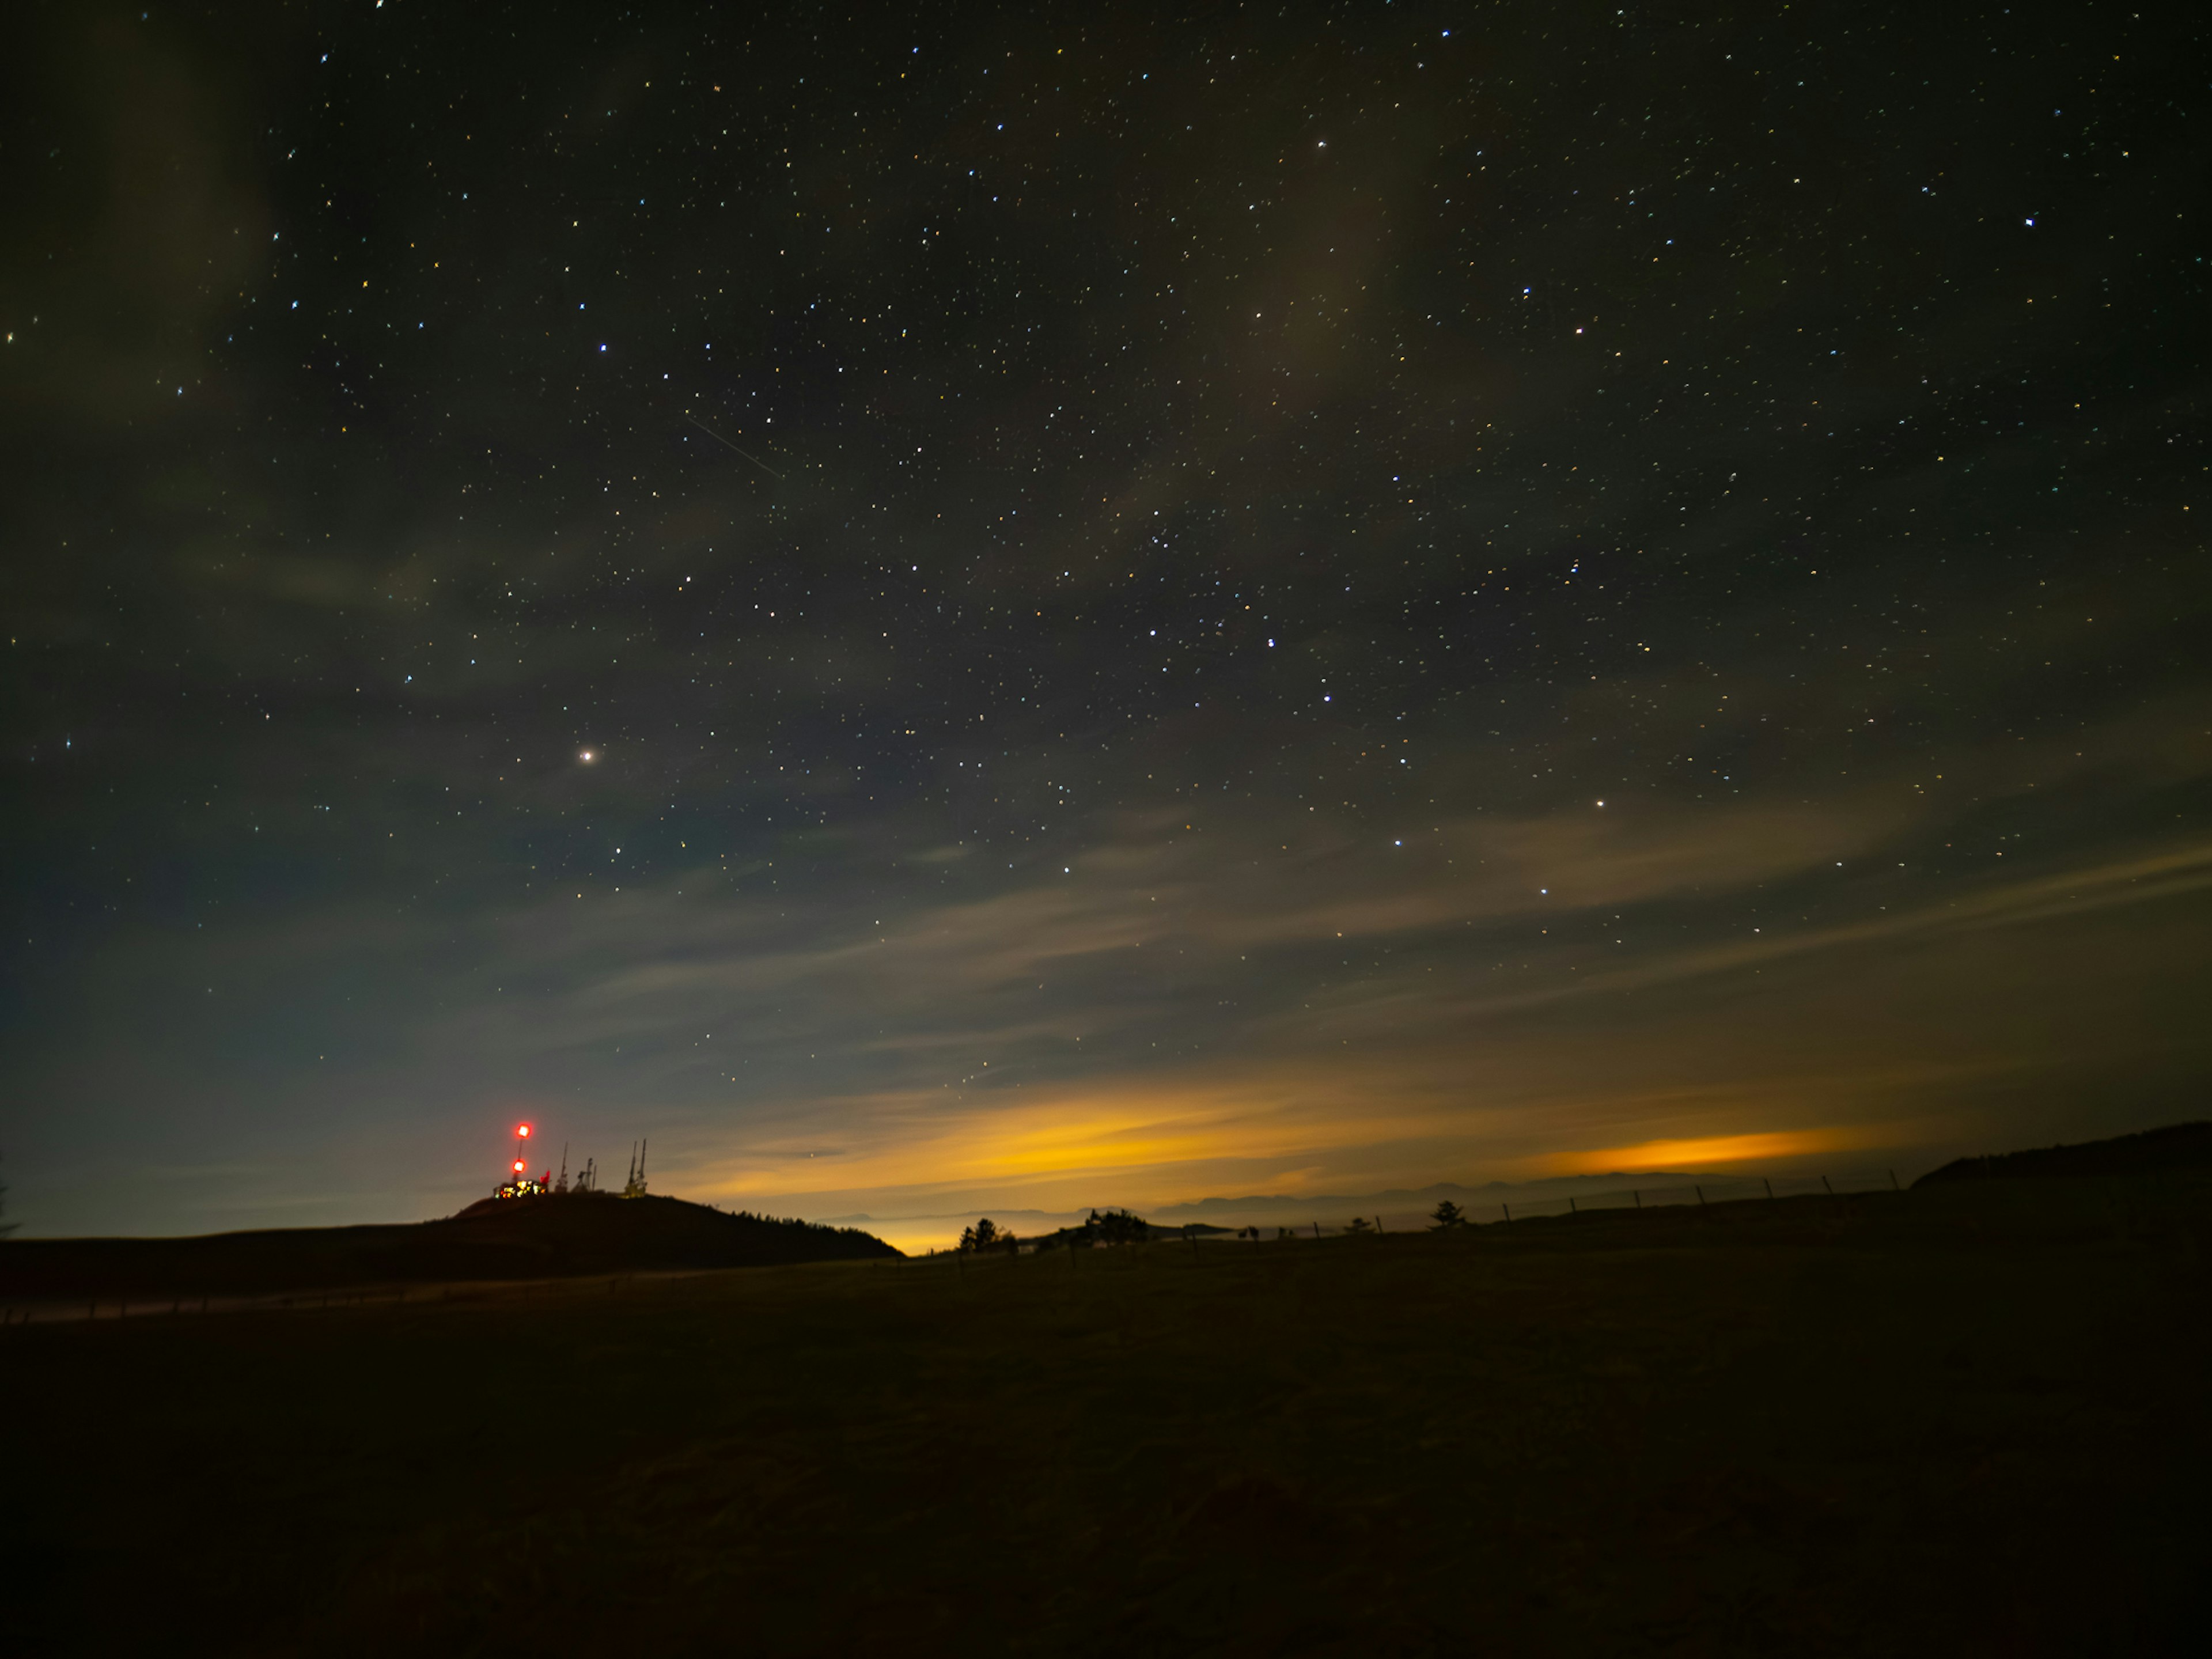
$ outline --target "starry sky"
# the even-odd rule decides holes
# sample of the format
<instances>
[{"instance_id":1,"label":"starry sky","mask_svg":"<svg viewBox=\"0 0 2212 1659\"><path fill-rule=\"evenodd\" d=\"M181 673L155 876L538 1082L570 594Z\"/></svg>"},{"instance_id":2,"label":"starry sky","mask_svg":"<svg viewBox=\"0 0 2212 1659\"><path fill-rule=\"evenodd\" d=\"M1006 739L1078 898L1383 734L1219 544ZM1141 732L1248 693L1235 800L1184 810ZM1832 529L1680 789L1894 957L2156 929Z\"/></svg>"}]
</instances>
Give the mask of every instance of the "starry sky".
<instances>
[{"instance_id":1,"label":"starry sky","mask_svg":"<svg viewBox=\"0 0 2212 1659\"><path fill-rule=\"evenodd\" d=\"M963 1216L1649 1170L1887 1167L2201 1115L2212 1038L2212 669L2204 544L2206 40L2189 8L1851 5L769 8L348 3L38 9L21 20L0 106L5 751L0 751L0 1179L25 1233L194 1231L450 1213L496 1182L514 1120L615 1175L649 1135L654 1189L933 1240Z\"/></svg>"}]
</instances>

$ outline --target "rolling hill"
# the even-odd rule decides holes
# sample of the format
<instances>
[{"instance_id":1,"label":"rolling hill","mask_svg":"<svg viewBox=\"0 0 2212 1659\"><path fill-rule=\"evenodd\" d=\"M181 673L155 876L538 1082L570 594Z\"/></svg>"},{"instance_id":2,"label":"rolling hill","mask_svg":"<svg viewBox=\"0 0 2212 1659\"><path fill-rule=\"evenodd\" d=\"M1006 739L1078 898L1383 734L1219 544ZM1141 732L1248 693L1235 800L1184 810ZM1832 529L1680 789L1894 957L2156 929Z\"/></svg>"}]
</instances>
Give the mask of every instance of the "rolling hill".
<instances>
[{"instance_id":1,"label":"rolling hill","mask_svg":"<svg viewBox=\"0 0 2212 1659\"><path fill-rule=\"evenodd\" d=\"M0 1251L0 1300L33 1301L94 1296L252 1295L388 1284L534 1279L611 1273L793 1264L805 1261L899 1257L902 1253L866 1232L721 1211L668 1197L617 1198L599 1193L479 1201L454 1217L416 1224L249 1231L185 1237L11 1240Z\"/></svg>"}]
</instances>

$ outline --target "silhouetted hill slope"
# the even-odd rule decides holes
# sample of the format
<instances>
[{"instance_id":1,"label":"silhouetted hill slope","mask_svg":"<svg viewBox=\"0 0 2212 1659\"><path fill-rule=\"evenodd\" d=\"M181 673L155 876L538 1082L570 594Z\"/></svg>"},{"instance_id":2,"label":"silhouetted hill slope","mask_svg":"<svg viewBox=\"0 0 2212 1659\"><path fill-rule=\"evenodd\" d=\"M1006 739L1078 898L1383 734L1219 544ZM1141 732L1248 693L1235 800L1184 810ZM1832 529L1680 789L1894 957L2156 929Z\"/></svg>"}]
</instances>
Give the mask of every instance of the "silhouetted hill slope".
<instances>
[{"instance_id":1,"label":"silhouetted hill slope","mask_svg":"<svg viewBox=\"0 0 2212 1659\"><path fill-rule=\"evenodd\" d=\"M2029 1176L2098 1176L2151 1173L2173 1170L2212 1166L2212 1121L2198 1121L2087 1143L1957 1159L1920 1177L1913 1186L1962 1180Z\"/></svg>"},{"instance_id":2,"label":"silhouetted hill slope","mask_svg":"<svg viewBox=\"0 0 2212 1659\"><path fill-rule=\"evenodd\" d=\"M82 1296L252 1294L374 1284L538 1278L606 1273L790 1264L814 1261L899 1257L901 1253L866 1232L724 1212L664 1196L630 1200L590 1193L478 1202L453 1218L418 1224L239 1232L193 1237L11 1240L0 1249L0 1299L32 1300Z\"/></svg>"}]
</instances>

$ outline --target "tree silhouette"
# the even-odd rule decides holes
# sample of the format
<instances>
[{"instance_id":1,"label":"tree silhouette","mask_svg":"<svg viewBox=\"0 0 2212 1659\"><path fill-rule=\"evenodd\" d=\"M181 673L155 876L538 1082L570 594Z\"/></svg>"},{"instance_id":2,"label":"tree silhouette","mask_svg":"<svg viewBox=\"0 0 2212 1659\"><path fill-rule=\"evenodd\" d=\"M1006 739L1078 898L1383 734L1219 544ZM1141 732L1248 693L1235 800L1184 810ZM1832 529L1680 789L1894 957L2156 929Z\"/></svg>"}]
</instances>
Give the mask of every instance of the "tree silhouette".
<instances>
[{"instance_id":1,"label":"tree silhouette","mask_svg":"<svg viewBox=\"0 0 2212 1659\"><path fill-rule=\"evenodd\" d=\"M1145 1242L1149 1233L1149 1224L1125 1210L1113 1208L1103 1212L1094 1209L1083 1226L1076 1231L1085 1244L1121 1245Z\"/></svg>"},{"instance_id":2,"label":"tree silhouette","mask_svg":"<svg viewBox=\"0 0 2212 1659\"><path fill-rule=\"evenodd\" d=\"M1446 1200L1440 1201L1432 1213L1432 1231L1443 1231L1461 1228L1468 1224L1465 1212L1452 1200Z\"/></svg>"},{"instance_id":3,"label":"tree silhouette","mask_svg":"<svg viewBox=\"0 0 2212 1659\"><path fill-rule=\"evenodd\" d=\"M983 1218L963 1231L958 1247L963 1252L981 1252L1002 1247L1011 1240L1011 1235L1002 1236L994 1223L988 1218Z\"/></svg>"},{"instance_id":4,"label":"tree silhouette","mask_svg":"<svg viewBox=\"0 0 2212 1659\"><path fill-rule=\"evenodd\" d=\"M1373 1227L1364 1217L1354 1217L1346 1230L1349 1234L1364 1234L1373 1231Z\"/></svg>"}]
</instances>

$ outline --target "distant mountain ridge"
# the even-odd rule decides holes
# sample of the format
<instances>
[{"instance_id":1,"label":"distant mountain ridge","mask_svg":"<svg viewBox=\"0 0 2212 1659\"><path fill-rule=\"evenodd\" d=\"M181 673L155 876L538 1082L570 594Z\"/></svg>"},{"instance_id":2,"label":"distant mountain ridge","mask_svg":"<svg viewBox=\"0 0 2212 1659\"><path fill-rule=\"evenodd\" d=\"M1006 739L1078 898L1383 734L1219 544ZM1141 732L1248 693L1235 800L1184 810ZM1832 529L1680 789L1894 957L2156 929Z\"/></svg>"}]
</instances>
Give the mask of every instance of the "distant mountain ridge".
<instances>
[{"instance_id":1,"label":"distant mountain ridge","mask_svg":"<svg viewBox=\"0 0 2212 1659\"><path fill-rule=\"evenodd\" d=\"M2212 1121L2200 1120L2094 1141L1956 1159L1920 1177L1913 1186L1967 1180L2034 1176L2093 1176L2144 1174L2165 1170L2212 1166Z\"/></svg>"},{"instance_id":2,"label":"distant mountain ridge","mask_svg":"<svg viewBox=\"0 0 2212 1659\"><path fill-rule=\"evenodd\" d=\"M34 1300L101 1295L263 1294L382 1284L536 1279L611 1273L791 1264L830 1260L899 1259L902 1253L865 1231L717 1210L665 1196L624 1199L595 1193L479 1201L453 1218L415 1224L240 1232L172 1238L15 1239L0 1249L0 1300Z\"/></svg>"}]
</instances>

